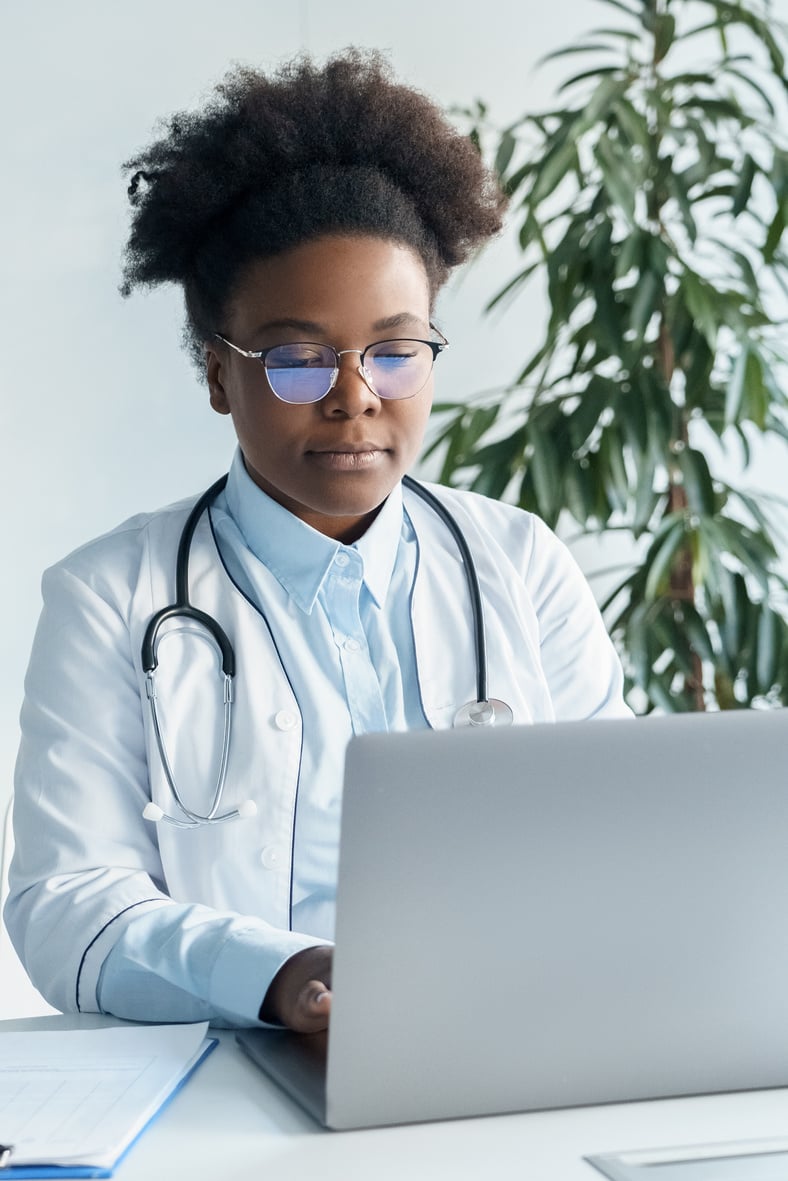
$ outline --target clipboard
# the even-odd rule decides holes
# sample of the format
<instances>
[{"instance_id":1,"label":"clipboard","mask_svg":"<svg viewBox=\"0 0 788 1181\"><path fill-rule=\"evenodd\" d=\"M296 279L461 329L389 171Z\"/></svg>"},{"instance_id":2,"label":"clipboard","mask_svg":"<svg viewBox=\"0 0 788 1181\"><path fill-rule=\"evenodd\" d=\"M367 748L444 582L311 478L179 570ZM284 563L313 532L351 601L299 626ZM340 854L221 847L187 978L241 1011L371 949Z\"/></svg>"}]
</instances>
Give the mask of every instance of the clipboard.
<instances>
[{"instance_id":1,"label":"clipboard","mask_svg":"<svg viewBox=\"0 0 788 1181\"><path fill-rule=\"evenodd\" d=\"M14 1163L14 1145L0 1144L0 1181L10 1181L14 1179L77 1178L105 1178L113 1176L115 1170L131 1151L140 1138L157 1119L219 1043L219 1039L203 1037L202 1043L181 1072L174 1077L171 1084L142 1125L137 1127L130 1139L124 1137L116 1157L109 1163L103 1161L99 1164L66 1162L58 1164L56 1158L33 1163L28 1160L23 1163ZM148 1032L157 1027L145 1027ZM3 1115L0 1109L0 1122ZM207 1022L202 1028L207 1028Z\"/></svg>"}]
</instances>

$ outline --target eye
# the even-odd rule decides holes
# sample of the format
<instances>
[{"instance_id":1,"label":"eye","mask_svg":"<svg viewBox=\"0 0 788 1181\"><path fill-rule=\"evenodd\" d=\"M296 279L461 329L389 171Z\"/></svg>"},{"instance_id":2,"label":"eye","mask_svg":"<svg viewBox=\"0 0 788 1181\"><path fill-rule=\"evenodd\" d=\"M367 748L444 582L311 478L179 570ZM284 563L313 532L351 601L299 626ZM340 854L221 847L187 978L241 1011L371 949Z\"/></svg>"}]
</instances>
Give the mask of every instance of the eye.
<instances>
[{"instance_id":1,"label":"eye","mask_svg":"<svg viewBox=\"0 0 788 1181\"><path fill-rule=\"evenodd\" d=\"M404 340L382 342L369 352L370 359L376 363L382 363L388 367L392 367L409 362L418 356L419 342Z\"/></svg>"},{"instance_id":2,"label":"eye","mask_svg":"<svg viewBox=\"0 0 788 1181\"><path fill-rule=\"evenodd\" d=\"M266 364L268 368L275 369L327 368L333 369L335 365L335 358L333 353L323 346L306 343L296 343L287 345L278 346L267 353Z\"/></svg>"}]
</instances>

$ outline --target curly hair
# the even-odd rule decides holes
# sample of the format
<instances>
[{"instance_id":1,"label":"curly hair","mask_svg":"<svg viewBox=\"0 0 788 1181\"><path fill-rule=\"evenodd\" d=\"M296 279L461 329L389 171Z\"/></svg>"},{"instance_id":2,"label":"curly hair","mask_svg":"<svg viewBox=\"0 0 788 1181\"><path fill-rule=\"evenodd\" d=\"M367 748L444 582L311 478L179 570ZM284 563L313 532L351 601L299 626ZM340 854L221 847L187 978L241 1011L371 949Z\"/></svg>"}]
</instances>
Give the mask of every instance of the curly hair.
<instances>
[{"instance_id":1,"label":"curly hair","mask_svg":"<svg viewBox=\"0 0 788 1181\"><path fill-rule=\"evenodd\" d=\"M183 285L187 312L186 337L196 360L202 358L204 342L219 328L226 305L244 269L255 259L270 257L324 234L371 234L407 245L423 259L434 297L451 270L500 229L506 199L470 141L451 126L439 108L421 93L394 81L380 54L350 49L320 67L307 57L297 58L270 77L243 67L230 72L202 111L176 114L166 123L166 134L122 166L131 174L128 193L133 210L131 233L125 250L122 293L127 296L134 287L173 282Z\"/></svg>"}]
</instances>

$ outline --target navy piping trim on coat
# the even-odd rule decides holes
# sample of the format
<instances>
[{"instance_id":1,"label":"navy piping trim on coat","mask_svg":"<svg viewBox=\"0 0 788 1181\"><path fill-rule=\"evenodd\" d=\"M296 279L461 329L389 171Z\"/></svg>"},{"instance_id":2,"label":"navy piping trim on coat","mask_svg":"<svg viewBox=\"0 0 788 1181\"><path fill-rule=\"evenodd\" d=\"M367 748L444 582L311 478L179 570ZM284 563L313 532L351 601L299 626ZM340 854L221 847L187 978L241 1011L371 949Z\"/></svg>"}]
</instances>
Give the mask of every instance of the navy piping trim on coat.
<instances>
[{"instance_id":1,"label":"navy piping trim on coat","mask_svg":"<svg viewBox=\"0 0 788 1181\"><path fill-rule=\"evenodd\" d=\"M414 661L419 699L421 710L428 728L434 728L426 709L422 691L421 678L419 671L419 664L418 651L415 638L415 629L413 615L413 606L416 587L418 579L421 561L421 544L411 517L403 502L403 511L407 518L413 533L416 545L414 572L409 594L409 614L411 625Z\"/></svg>"},{"instance_id":2,"label":"navy piping trim on coat","mask_svg":"<svg viewBox=\"0 0 788 1181\"><path fill-rule=\"evenodd\" d=\"M213 541L222 566L231 585L262 619L267 629L281 666L282 672L287 680L303 720L300 703L286 668L269 622L263 611L234 580L225 562L216 534L210 505L207 513ZM302 723L298 773L293 807L292 826L288 913L288 927L291 931L293 927L294 856L295 830L303 755L303 725Z\"/></svg>"}]
</instances>

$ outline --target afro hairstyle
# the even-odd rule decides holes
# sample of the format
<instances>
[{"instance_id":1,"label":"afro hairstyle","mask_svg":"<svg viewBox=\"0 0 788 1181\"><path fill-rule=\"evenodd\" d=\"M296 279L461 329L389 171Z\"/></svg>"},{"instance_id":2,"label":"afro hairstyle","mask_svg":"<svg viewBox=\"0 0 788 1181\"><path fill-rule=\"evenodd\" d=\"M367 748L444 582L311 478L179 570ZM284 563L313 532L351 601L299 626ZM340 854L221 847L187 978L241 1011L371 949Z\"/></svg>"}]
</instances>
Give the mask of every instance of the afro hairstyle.
<instances>
[{"instance_id":1,"label":"afro hairstyle","mask_svg":"<svg viewBox=\"0 0 788 1181\"><path fill-rule=\"evenodd\" d=\"M270 76L245 67L230 71L203 109L175 114L165 125L166 133L126 163L133 220L124 258L122 293L127 296L135 287L174 282L183 286L186 305L186 340L196 361L202 362L204 343L219 331L226 306L247 265L327 234L374 235L409 246L424 262L433 298L452 270L501 228L505 197L469 139L453 127L431 99L393 80L387 63L378 53L349 49L320 66L307 56L298 58Z\"/></svg>"}]
</instances>

